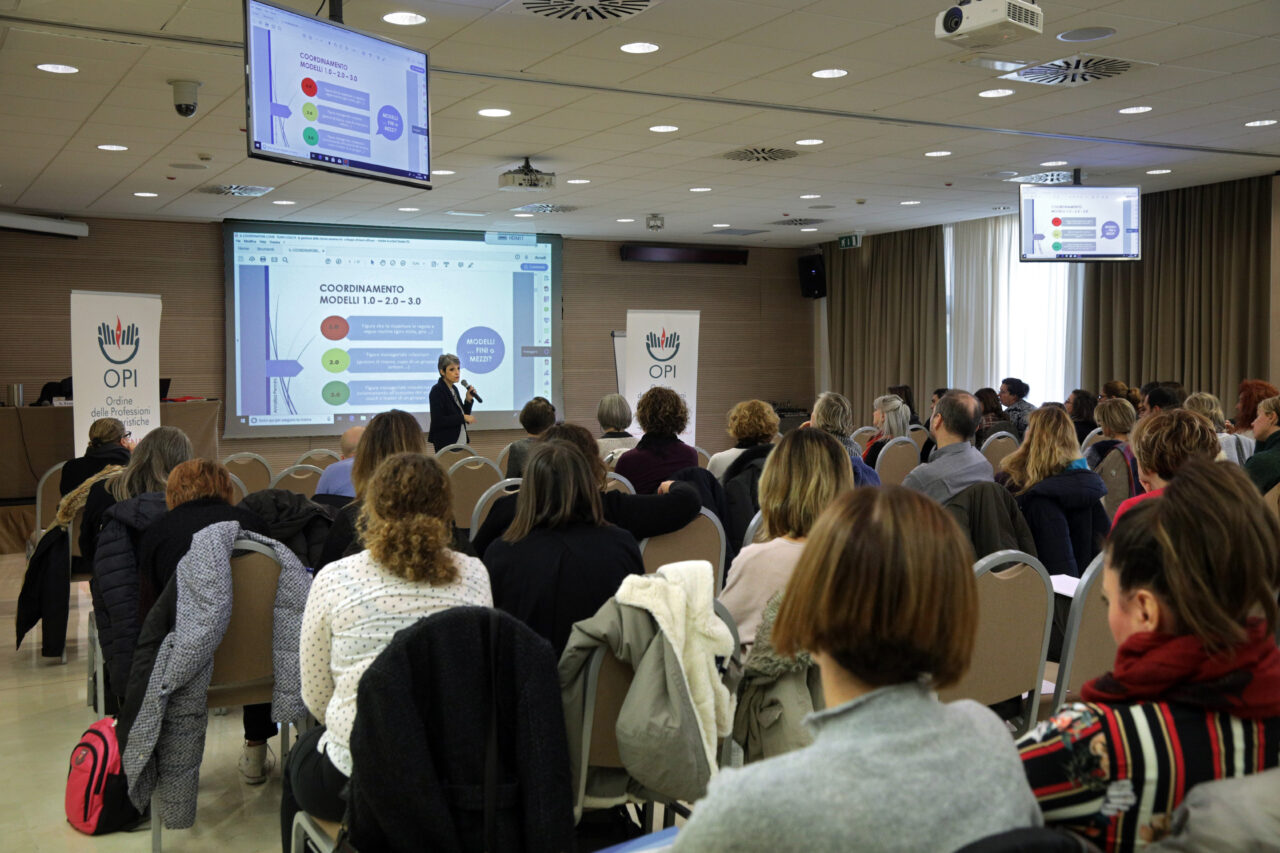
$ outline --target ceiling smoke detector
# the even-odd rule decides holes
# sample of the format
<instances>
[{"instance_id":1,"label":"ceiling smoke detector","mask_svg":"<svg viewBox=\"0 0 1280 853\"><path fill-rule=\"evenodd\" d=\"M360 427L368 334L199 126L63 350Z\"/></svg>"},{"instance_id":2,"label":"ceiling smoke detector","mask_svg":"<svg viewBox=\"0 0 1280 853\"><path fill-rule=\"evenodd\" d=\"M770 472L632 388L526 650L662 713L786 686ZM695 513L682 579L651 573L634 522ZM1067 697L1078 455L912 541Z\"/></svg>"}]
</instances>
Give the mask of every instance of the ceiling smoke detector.
<instances>
[{"instance_id":1,"label":"ceiling smoke detector","mask_svg":"<svg viewBox=\"0 0 1280 853\"><path fill-rule=\"evenodd\" d=\"M202 192L216 195L238 197L261 197L274 190L274 187L243 185L211 185L200 188Z\"/></svg>"},{"instance_id":2,"label":"ceiling smoke detector","mask_svg":"<svg viewBox=\"0 0 1280 853\"><path fill-rule=\"evenodd\" d=\"M651 8L659 0L522 0L520 6L525 12L554 20L579 21L596 21L605 22L629 18Z\"/></svg>"},{"instance_id":3,"label":"ceiling smoke detector","mask_svg":"<svg viewBox=\"0 0 1280 853\"><path fill-rule=\"evenodd\" d=\"M1136 63L1132 61L1084 54L1080 54L1050 62L1027 66L1011 73L1002 75L1000 79L1014 80L1042 85L1077 87L1093 82L1114 78L1134 69L1136 65L1149 63Z\"/></svg>"},{"instance_id":4,"label":"ceiling smoke detector","mask_svg":"<svg viewBox=\"0 0 1280 853\"><path fill-rule=\"evenodd\" d=\"M799 156L799 152L791 149L768 147L748 147L727 152L721 156L725 159L733 161L758 162L769 162L785 160Z\"/></svg>"},{"instance_id":5,"label":"ceiling smoke detector","mask_svg":"<svg viewBox=\"0 0 1280 853\"><path fill-rule=\"evenodd\" d=\"M520 167L503 172L499 177L498 184L498 189L504 191L541 191L555 187L555 173L542 172L531 165L530 159L526 157Z\"/></svg>"}]
</instances>

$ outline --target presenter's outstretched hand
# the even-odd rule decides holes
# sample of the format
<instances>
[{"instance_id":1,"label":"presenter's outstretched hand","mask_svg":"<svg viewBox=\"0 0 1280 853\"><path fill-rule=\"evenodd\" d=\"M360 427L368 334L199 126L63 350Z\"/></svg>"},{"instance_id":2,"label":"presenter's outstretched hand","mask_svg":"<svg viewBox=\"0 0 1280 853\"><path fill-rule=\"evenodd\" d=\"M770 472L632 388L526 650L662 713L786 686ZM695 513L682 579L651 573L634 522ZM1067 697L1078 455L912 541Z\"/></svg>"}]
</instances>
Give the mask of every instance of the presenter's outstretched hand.
<instances>
[{"instance_id":1,"label":"presenter's outstretched hand","mask_svg":"<svg viewBox=\"0 0 1280 853\"><path fill-rule=\"evenodd\" d=\"M472 415L468 415L464 414L463 417L465 423L470 424L474 424L476 421L476 417Z\"/></svg>"}]
</instances>

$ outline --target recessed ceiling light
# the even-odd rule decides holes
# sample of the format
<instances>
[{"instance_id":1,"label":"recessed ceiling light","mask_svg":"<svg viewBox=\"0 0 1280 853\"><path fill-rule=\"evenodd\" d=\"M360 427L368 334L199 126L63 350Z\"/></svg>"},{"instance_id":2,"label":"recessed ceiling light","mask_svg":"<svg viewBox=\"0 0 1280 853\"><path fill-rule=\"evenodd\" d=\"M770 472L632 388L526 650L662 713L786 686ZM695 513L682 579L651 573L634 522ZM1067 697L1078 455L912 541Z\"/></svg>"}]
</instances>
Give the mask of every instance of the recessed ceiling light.
<instances>
[{"instance_id":1,"label":"recessed ceiling light","mask_svg":"<svg viewBox=\"0 0 1280 853\"><path fill-rule=\"evenodd\" d=\"M395 25L406 26L418 25L426 22L427 18L415 12L403 11L389 13L383 16L384 21Z\"/></svg>"},{"instance_id":2,"label":"recessed ceiling light","mask_svg":"<svg viewBox=\"0 0 1280 853\"><path fill-rule=\"evenodd\" d=\"M158 194L153 192L135 192L132 194L136 197L145 198L153 198L158 196Z\"/></svg>"},{"instance_id":3,"label":"recessed ceiling light","mask_svg":"<svg viewBox=\"0 0 1280 853\"><path fill-rule=\"evenodd\" d=\"M69 65L53 63L43 63L35 65L37 69L50 73L59 74L74 74L80 72L77 67Z\"/></svg>"},{"instance_id":4,"label":"recessed ceiling light","mask_svg":"<svg viewBox=\"0 0 1280 853\"><path fill-rule=\"evenodd\" d=\"M818 199L822 197L820 194L814 194L804 194L799 197L802 199L809 200L814 199Z\"/></svg>"},{"instance_id":5,"label":"recessed ceiling light","mask_svg":"<svg viewBox=\"0 0 1280 853\"><path fill-rule=\"evenodd\" d=\"M486 108L478 110L478 115L486 117L506 117L511 115L511 111L506 109L498 108Z\"/></svg>"},{"instance_id":6,"label":"recessed ceiling light","mask_svg":"<svg viewBox=\"0 0 1280 853\"><path fill-rule=\"evenodd\" d=\"M615 221L621 223L632 223L636 220L632 218L620 218Z\"/></svg>"},{"instance_id":7,"label":"recessed ceiling light","mask_svg":"<svg viewBox=\"0 0 1280 853\"><path fill-rule=\"evenodd\" d=\"M690 192L702 193L703 192L710 192L712 188L708 187L694 187L689 189Z\"/></svg>"},{"instance_id":8,"label":"recessed ceiling light","mask_svg":"<svg viewBox=\"0 0 1280 853\"><path fill-rule=\"evenodd\" d=\"M1146 174L1151 175L1163 175L1171 173L1172 170L1168 169L1155 169L1151 170L1147 170Z\"/></svg>"},{"instance_id":9,"label":"recessed ceiling light","mask_svg":"<svg viewBox=\"0 0 1280 853\"><path fill-rule=\"evenodd\" d=\"M828 69L823 69L812 72L811 76L821 79L830 79L843 77L848 74L847 70L838 68L832 68Z\"/></svg>"},{"instance_id":10,"label":"recessed ceiling light","mask_svg":"<svg viewBox=\"0 0 1280 853\"><path fill-rule=\"evenodd\" d=\"M732 226L727 223L719 223L711 225L714 228L727 228Z\"/></svg>"},{"instance_id":11,"label":"recessed ceiling light","mask_svg":"<svg viewBox=\"0 0 1280 853\"><path fill-rule=\"evenodd\" d=\"M1245 123L1245 127L1260 127L1269 126L1277 124L1277 120L1273 119L1261 119L1259 120L1250 121Z\"/></svg>"},{"instance_id":12,"label":"recessed ceiling light","mask_svg":"<svg viewBox=\"0 0 1280 853\"><path fill-rule=\"evenodd\" d=\"M276 205L287 206L295 205L297 203L291 200L276 200L271 203Z\"/></svg>"},{"instance_id":13,"label":"recessed ceiling light","mask_svg":"<svg viewBox=\"0 0 1280 853\"><path fill-rule=\"evenodd\" d=\"M1118 113L1123 114L1139 114L1152 111L1153 108L1149 106L1132 106L1130 107L1122 108L1118 110Z\"/></svg>"},{"instance_id":14,"label":"recessed ceiling light","mask_svg":"<svg viewBox=\"0 0 1280 853\"><path fill-rule=\"evenodd\" d=\"M1045 167L1058 167L1067 165L1069 161L1052 160L1040 163L1040 166Z\"/></svg>"},{"instance_id":15,"label":"recessed ceiling light","mask_svg":"<svg viewBox=\"0 0 1280 853\"><path fill-rule=\"evenodd\" d=\"M678 126L670 125L657 125L649 127L649 131L657 133L667 133L674 132L679 130Z\"/></svg>"},{"instance_id":16,"label":"recessed ceiling light","mask_svg":"<svg viewBox=\"0 0 1280 853\"><path fill-rule=\"evenodd\" d=\"M1062 32L1055 37L1060 41L1067 42L1085 42L1105 39L1116 33L1116 29L1109 27L1085 27Z\"/></svg>"},{"instance_id":17,"label":"recessed ceiling light","mask_svg":"<svg viewBox=\"0 0 1280 853\"><path fill-rule=\"evenodd\" d=\"M587 184L591 182L589 179L570 179L565 182L571 184Z\"/></svg>"},{"instance_id":18,"label":"recessed ceiling light","mask_svg":"<svg viewBox=\"0 0 1280 853\"><path fill-rule=\"evenodd\" d=\"M823 144L824 140L813 138L796 140L795 144L807 146L811 146Z\"/></svg>"},{"instance_id":19,"label":"recessed ceiling light","mask_svg":"<svg viewBox=\"0 0 1280 853\"><path fill-rule=\"evenodd\" d=\"M633 54L645 54L655 52L659 50L660 46L656 44L647 42L633 42L620 46L621 51Z\"/></svg>"},{"instance_id":20,"label":"recessed ceiling light","mask_svg":"<svg viewBox=\"0 0 1280 853\"><path fill-rule=\"evenodd\" d=\"M112 144L103 144L96 147L100 150L115 152L125 151L129 149L127 146Z\"/></svg>"},{"instance_id":21,"label":"recessed ceiling light","mask_svg":"<svg viewBox=\"0 0 1280 853\"><path fill-rule=\"evenodd\" d=\"M470 217L482 217L488 214L485 212L454 210L449 210L445 212L448 215Z\"/></svg>"},{"instance_id":22,"label":"recessed ceiling light","mask_svg":"<svg viewBox=\"0 0 1280 853\"><path fill-rule=\"evenodd\" d=\"M982 91L978 93L979 97L988 98L1000 98L1009 96L1015 94L1015 90L1004 88L997 88Z\"/></svg>"},{"instance_id":23,"label":"recessed ceiling light","mask_svg":"<svg viewBox=\"0 0 1280 853\"><path fill-rule=\"evenodd\" d=\"M901 205L905 206L909 206L918 205L922 203L917 200L909 200L900 202Z\"/></svg>"},{"instance_id":24,"label":"recessed ceiling light","mask_svg":"<svg viewBox=\"0 0 1280 853\"><path fill-rule=\"evenodd\" d=\"M943 157L950 156L952 152L944 150L939 150L935 151L926 152L923 156L930 157Z\"/></svg>"},{"instance_id":25,"label":"recessed ceiling light","mask_svg":"<svg viewBox=\"0 0 1280 853\"><path fill-rule=\"evenodd\" d=\"M517 218L531 218L535 215L531 213L516 213L513 215Z\"/></svg>"},{"instance_id":26,"label":"recessed ceiling light","mask_svg":"<svg viewBox=\"0 0 1280 853\"><path fill-rule=\"evenodd\" d=\"M805 232L815 232L819 229L812 227L806 227L799 230Z\"/></svg>"},{"instance_id":27,"label":"recessed ceiling light","mask_svg":"<svg viewBox=\"0 0 1280 853\"><path fill-rule=\"evenodd\" d=\"M399 207L397 211L404 212L417 212L421 209L417 207Z\"/></svg>"}]
</instances>

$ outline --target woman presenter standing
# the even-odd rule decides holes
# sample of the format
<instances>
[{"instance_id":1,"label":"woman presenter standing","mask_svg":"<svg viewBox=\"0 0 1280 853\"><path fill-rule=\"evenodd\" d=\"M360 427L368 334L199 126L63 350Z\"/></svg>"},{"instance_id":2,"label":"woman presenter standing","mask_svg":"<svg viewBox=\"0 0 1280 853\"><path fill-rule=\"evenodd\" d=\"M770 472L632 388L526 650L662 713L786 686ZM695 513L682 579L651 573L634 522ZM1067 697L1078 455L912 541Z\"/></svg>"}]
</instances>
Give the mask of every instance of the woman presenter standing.
<instances>
[{"instance_id":1,"label":"woman presenter standing","mask_svg":"<svg viewBox=\"0 0 1280 853\"><path fill-rule=\"evenodd\" d=\"M478 398L473 387L467 386L465 402L456 387L460 378L460 362L457 354L447 353L439 356L438 365L440 379L429 394L430 420L428 439L437 452L447 445L467 442L465 424L474 424L476 419L470 414L474 403Z\"/></svg>"}]
</instances>

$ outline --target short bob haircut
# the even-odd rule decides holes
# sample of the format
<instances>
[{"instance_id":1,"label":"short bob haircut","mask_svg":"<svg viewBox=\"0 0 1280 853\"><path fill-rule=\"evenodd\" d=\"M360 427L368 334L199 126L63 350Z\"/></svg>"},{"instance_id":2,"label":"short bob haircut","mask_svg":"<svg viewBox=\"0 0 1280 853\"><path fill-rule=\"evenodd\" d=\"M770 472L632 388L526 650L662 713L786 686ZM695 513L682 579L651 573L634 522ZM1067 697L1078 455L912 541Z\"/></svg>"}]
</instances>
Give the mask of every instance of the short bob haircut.
<instances>
[{"instance_id":1,"label":"short bob haircut","mask_svg":"<svg viewBox=\"0 0 1280 853\"><path fill-rule=\"evenodd\" d=\"M183 462L173 468L168 477L165 492L166 505L170 510L194 500L207 499L215 499L230 504L235 494L229 471L221 464L213 460L198 458Z\"/></svg>"},{"instance_id":2,"label":"short bob haircut","mask_svg":"<svg viewBox=\"0 0 1280 853\"><path fill-rule=\"evenodd\" d=\"M383 460L397 453L426 453L426 441L420 425L412 415L402 410L392 409L372 417L359 440L351 470L351 478L357 497L363 497L364 487Z\"/></svg>"},{"instance_id":3,"label":"short bob haircut","mask_svg":"<svg viewBox=\"0 0 1280 853\"><path fill-rule=\"evenodd\" d=\"M574 444L563 440L553 439L536 442L526 462L513 521L501 538L506 542L519 542L537 528L554 529L577 523L604 526L599 482L595 479L591 458Z\"/></svg>"},{"instance_id":4,"label":"short bob haircut","mask_svg":"<svg viewBox=\"0 0 1280 853\"><path fill-rule=\"evenodd\" d=\"M1117 571L1120 590L1149 589L1170 612L1174 623L1161 631L1176 635L1194 634L1208 651L1222 651L1245 640L1248 620L1263 618L1268 636L1274 633L1277 621L1276 585L1280 578L1280 522L1265 504L1249 478L1235 463L1192 459L1185 464L1158 500L1143 502L1121 517L1106 544L1106 569Z\"/></svg>"},{"instance_id":5,"label":"short bob haircut","mask_svg":"<svg viewBox=\"0 0 1280 853\"><path fill-rule=\"evenodd\" d=\"M834 437L819 429L797 429L788 433L767 457L759 482L758 496L762 520L762 535L767 539L785 536L793 538L806 538L816 519L837 495L854 487L849 453Z\"/></svg>"},{"instance_id":6,"label":"short bob haircut","mask_svg":"<svg viewBox=\"0 0 1280 853\"><path fill-rule=\"evenodd\" d=\"M1212 424L1204 416L1183 408L1176 408L1150 415L1137 424L1131 436L1130 443L1141 471L1155 474L1166 481L1171 480L1189 460L1197 457L1211 462L1221 450L1220 443Z\"/></svg>"},{"instance_id":7,"label":"short bob haircut","mask_svg":"<svg viewBox=\"0 0 1280 853\"><path fill-rule=\"evenodd\" d=\"M1099 427L1103 428L1103 434L1109 436L1129 435L1137 419L1135 408L1126 398L1116 396L1099 401L1094 411L1094 418Z\"/></svg>"},{"instance_id":8,"label":"short bob haircut","mask_svg":"<svg viewBox=\"0 0 1280 853\"><path fill-rule=\"evenodd\" d=\"M908 434L910 423L910 410L904 400L896 395L891 394L878 397L873 401L873 407L884 415L884 422L881 431L884 435L892 437L904 437Z\"/></svg>"},{"instance_id":9,"label":"short bob haircut","mask_svg":"<svg viewBox=\"0 0 1280 853\"><path fill-rule=\"evenodd\" d=\"M98 447L120 443L128 433L124 425L120 420L113 418L100 418L91 424L88 435L89 440L86 449L87 453Z\"/></svg>"},{"instance_id":10,"label":"short bob haircut","mask_svg":"<svg viewBox=\"0 0 1280 853\"><path fill-rule=\"evenodd\" d=\"M811 417L812 426L840 438L848 438L855 430L853 408L848 398L836 392L827 391L820 395L814 405Z\"/></svg>"},{"instance_id":11,"label":"short bob haircut","mask_svg":"<svg viewBox=\"0 0 1280 853\"><path fill-rule=\"evenodd\" d=\"M604 396L600 401L597 409L596 418L601 428L606 432L625 432L631 424L632 418L632 410L625 397L617 392Z\"/></svg>"},{"instance_id":12,"label":"short bob haircut","mask_svg":"<svg viewBox=\"0 0 1280 853\"><path fill-rule=\"evenodd\" d=\"M396 453L382 461L367 482L360 514L357 524L361 539L378 565L390 573L411 581L425 581L433 586L448 583L458 578L458 571L448 547L452 540L452 498L450 481L438 461L421 453Z\"/></svg>"},{"instance_id":13,"label":"short bob haircut","mask_svg":"<svg viewBox=\"0 0 1280 853\"><path fill-rule=\"evenodd\" d=\"M529 435L539 435L556 422L556 410L554 405L544 397L537 396L526 402L519 415L519 422Z\"/></svg>"},{"instance_id":14,"label":"short bob haircut","mask_svg":"<svg viewBox=\"0 0 1280 853\"><path fill-rule=\"evenodd\" d=\"M688 417L688 410L684 401L673 389L663 386L654 386L644 393L638 402L636 410L636 417L645 434L664 436L676 436L686 428Z\"/></svg>"},{"instance_id":15,"label":"short bob haircut","mask_svg":"<svg viewBox=\"0 0 1280 853\"><path fill-rule=\"evenodd\" d=\"M596 440L586 428L576 424L568 423L554 424L543 432L539 438L544 441L557 440L563 440L575 445L585 454L591 464L593 478L599 485L602 490L606 484L608 471L602 460Z\"/></svg>"},{"instance_id":16,"label":"short bob haircut","mask_svg":"<svg viewBox=\"0 0 1280 853\"><path fill-rule=\"evenodd\" d=\"M161 426L147 433L132 452L129 463L105 488L119 502L148 492L165 491L170 472L179 464L191 459L194 455L192 444L184 431L174 426Z\"/></svg>"},{"instance_id":17,"label":"short bob haircut","mask_svg":"<svg viewBox=\"0 0 1280 853\"><path fill-rule=\"evenodd\" d=\"M438 372L443 375L444 371L451 366L456 365L460 365L459 357L455 354L451 353L443 353L438 358Z\"/></svg>"},{"instance_id":18,"label":"short bob haircut","mask_svg":"<svg viewBox=\"0 0 1280 853\"><path fill-rule=\"evenodd\" d=\"M772 406L760 399L739 402L734 405L727 415L728 433L738 442L747 442L758 445L770 443L777 434L780 420Z\"/></svg>"},{"instance_id":19,"label":"short bob haircut","mask_svg":"<svg viewBox=\"0 0 1280 853\"><path fill-rule=\"evenodd\" d=\"M1184 408L1201 415L1208 419L1218 433L1225 431L1225 416L1220 402L1216 396L1207 392L1195 392L1187 397L1184 403Z\"/></svg>"},{"instance_id":20,"label":"short bob haircut","mask_svg":"<svg viewBox=\"0 0 1280 853\"><path fill-rule=\"evenodd\" d=\"M973 552L968 539L948 512L927 496L896 486L845 491L818 519L786 588L772 634L776 650L787 656L803 651L824 653L857 679L875 688L927 679L935 689L953 685L967 672L974 647L978 615L978 592L972 568Z\"/></svg>"}]
</instances>

